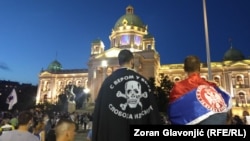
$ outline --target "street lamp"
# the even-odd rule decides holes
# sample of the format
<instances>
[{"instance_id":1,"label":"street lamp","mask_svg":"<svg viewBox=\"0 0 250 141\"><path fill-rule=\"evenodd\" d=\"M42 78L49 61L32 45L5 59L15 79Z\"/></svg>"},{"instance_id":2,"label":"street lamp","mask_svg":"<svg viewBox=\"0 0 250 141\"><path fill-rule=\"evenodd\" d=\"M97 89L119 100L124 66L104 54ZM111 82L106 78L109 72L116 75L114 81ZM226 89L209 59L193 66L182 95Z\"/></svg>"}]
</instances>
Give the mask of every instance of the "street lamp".
<instances>
[{"instance_id":1,"label":"street lamp","mask_svg":"<svg viewBox=\"0 0 250 141\"><path fill-rule=\"evenodd\" d=\"M88 88L86 88L82 91L84 91L85 98L84 99L84 104L83 102L84 106L83 108L86 109L87 107L88 100L89 94L90 89Z\"/></svg>"},{"instance_id":2,"label":"street lamp","mask_svg":"<svg viewBox=\"0 0 250 141\"><path fill-rule=\"evenodd\" d=\"M206 48L207 59L208 75L208 80L212 80L211 64L209 63L211 62L210 59L210 50L209 43L208 28L207 19L206 4L206 0L203 0L203 6L204 22L205 32Z\"/></svg>"}]
</instances>

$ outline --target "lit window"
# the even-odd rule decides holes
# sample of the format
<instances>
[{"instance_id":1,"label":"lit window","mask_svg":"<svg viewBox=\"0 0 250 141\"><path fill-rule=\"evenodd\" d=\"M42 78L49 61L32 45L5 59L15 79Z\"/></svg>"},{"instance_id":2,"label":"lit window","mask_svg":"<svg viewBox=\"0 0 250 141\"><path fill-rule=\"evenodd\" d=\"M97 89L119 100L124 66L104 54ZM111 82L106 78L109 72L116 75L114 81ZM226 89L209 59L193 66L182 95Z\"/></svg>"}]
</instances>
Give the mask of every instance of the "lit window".
<instances>
[{"instance_id":1,"label":"lit window","mask_svg":"<svg viewBox=\"0 0 250 141\"><path fill-rule=\"evenodd\" d=\"M134 44L138 46L141 44L141 37L137 36L134 36Z\"/></svg>"},{"instance_id":2,"label":"lit window","mask_svg":"<svg viewBox=\"0 0 250 141\"><path fill-rule=\"evenodd\" d=\"M128 35L122 35L121 38L121 42L120 40L121 45L128 45L130 42L130 36Z\"/></svg>"}]
</instances>

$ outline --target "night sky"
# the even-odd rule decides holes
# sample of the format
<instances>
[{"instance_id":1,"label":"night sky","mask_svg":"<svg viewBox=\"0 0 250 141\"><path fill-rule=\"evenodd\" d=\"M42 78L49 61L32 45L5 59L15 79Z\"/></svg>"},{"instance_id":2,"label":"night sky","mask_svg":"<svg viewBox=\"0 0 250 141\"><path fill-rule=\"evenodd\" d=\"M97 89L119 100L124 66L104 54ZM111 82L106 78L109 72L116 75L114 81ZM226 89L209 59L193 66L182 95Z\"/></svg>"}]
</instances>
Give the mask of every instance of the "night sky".
<instances>
[{"instance_id":1,"label":"night sky","mask_svg":"<svg viewBox=\"0 0 250 141\"><path fill-rule=\"evenodd\" d=\"M101 39L105 45L105 49L109 49L110 45L109 36L117 20L126 13L125 9L129 5L134 6L134 14L140 17L144 24L148 26L149 33L155 37L156 45L156 49L159 53L161 57L161 64L183 63L184 58L188 55L196 55L200 57L203 62L206 62L206 51L203 8L203 0L100 0L0 0L0 80L5 80L16 81L22 83L27 83L38 84L38 77L41 69L47 69L48 65L56 59L61 63L64 69L78 69L87 68L87 63L90 56L91 43L96 39ZM242 52L246 57L250 56L250 0L207 0L206 4L207 12L209 42L211 61L222 61L224 55L231 45Z\"/></svg>"}]
</instances>

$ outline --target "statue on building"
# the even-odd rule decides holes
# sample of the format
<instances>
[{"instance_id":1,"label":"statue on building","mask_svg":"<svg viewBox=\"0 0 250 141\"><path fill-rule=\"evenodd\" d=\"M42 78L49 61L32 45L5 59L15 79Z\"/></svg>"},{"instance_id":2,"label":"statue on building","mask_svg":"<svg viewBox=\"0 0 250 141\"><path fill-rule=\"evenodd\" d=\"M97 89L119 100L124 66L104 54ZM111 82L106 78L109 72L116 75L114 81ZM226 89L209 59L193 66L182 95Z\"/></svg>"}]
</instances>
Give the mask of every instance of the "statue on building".
<instances>
[{"instance_id":1,"label":"statue on building","mask_svg":"<svg viewBox=\"0 0 250 141\"><path fill-rule=\"evenodd\" d=\"M74 93L73 88L74 90L74 85L69 85L68 87L67 85L66 92L67 98L69 103L75 103L76 94Z\"/></svg>"},{"instance_id":2,"label":"statue on building","mask_svg":"<svg viewBox=\"0 0 250 141\"><path fill-rule=\"evenodd\" d=\"M75 85L68 85L67 87L66 85L66 90L67 104L67 108L68 106L67 110L70 114L71 113L75 111L76 109L75 97L76 97L75 93L73 92L74 86Z\"/></svg>"}]
</instances>

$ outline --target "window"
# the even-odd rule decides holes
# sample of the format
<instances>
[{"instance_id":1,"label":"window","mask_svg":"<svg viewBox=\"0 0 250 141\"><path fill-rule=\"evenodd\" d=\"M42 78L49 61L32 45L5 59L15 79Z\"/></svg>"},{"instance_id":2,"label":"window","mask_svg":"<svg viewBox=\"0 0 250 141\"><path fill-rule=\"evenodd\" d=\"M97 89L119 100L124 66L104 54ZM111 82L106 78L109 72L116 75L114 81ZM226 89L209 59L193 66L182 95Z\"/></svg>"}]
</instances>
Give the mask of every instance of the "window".
<instances>
[{"instance_id":1,"label":"window","mask_svg":"<svg viewBox=\"0 0 250 141\"><path fill-rule=\"evenodd\" d=\"M174 82L179 82L180 81L180 77L175 77L174 80Z\"/></svg>"},{"instance_id":2,"label":"window","mask_svg":"<svg viewBox=\"0 0 250 141\"><path fill-rule=\"evenodd\" d=\"M151 50L152 48L151 44L148 44L147 46L147 50Z\"/></svg>"},{"instance_id":3,"label":"window","mask_svg":"<svg viewBox=\"0 0 250 141\"><path fill-rule=\"evenodd\" d=\"M244 85L244 81L242 76L240 75L239 74L236 78L236 84L242 85L243 83Z\"/></svg>"},{"instance_id":4,"label":"window","mask_svg":"<svg viewBox=\"0 0 250 141\"><path fill-rule=\"evenodd\" d=\"M136 35L134 37L134 44L138 46L141 44L141 37Z\"/></svg>"},{"instance_id":5,"label":"window","mask_svg":"<svg viewBox=\"0 0 250 141\"><path fill-rule=\"evenodd\" d=\"M240 74L239 74L235 76L235 83L234 81L235 85L234 84L235 88L244 88L245 86L244 80L244 76Z\"/></svg>"},{"instance_id":6,"label":"window","mask_svg":"<svg viewBox=\"0 0 250 141\"><path fill-rule=\"evenodd\" d=\"M220 83L220 77L219 76L215 76L214 79L214 80L217 84L218 86L222 85Z\"/></svg>"},{"instance_id":7,"label":"window","mask_svg":"<svg viewBox=\"0 0 250 141\"><path fill-rule=\"evenodd\" d=\"M130 36L128 35L122 35L121 37L120 44L123 45L128 45L130 42Z\"/></svg>"},{"instance_id":8,"label":"window","mask_svg":"<svg viewBox=\"0 0 250 141\"><path fill-rule=\"evenodd\" d=\"M206 76L201 76L202 79L207 80Z\"/></svg>"},{"instance_id":9,"label":"window","mask_svg":"<svg viewBox=\"0 0 250 141\"><path fill-rule=\"evenodd\" d=\"M239 107L243 107L247 106L247 102L248 104L247 99L247 98L245 93L241 91L242 92L238 92L236 100L236 106Z\"/></svg>"}]
</instances>

